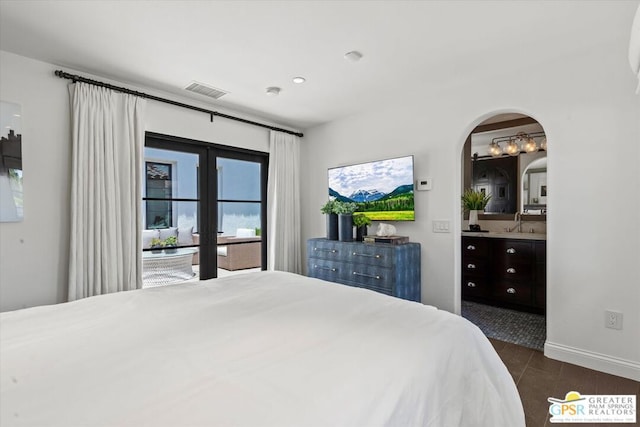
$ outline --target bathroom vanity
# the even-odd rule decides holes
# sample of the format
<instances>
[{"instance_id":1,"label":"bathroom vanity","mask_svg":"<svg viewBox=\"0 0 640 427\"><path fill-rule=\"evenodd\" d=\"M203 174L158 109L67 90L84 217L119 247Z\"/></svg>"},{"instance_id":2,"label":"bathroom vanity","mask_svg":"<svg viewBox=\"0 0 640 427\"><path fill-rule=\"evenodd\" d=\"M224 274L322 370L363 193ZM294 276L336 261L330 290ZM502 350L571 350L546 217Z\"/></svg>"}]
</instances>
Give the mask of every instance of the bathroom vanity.
<instances>
[{"instance_id":1,"label":"bathroom vanity","mask_svg":"<svg viewBox=\"0 0 640 427\"><path fill-rule=\"evenodd\" d=\"M530 233L482 233L464 232L462 236L462 299L531 312L544 313L546 302L546 235Z\"/></svg>"}]
</instances>

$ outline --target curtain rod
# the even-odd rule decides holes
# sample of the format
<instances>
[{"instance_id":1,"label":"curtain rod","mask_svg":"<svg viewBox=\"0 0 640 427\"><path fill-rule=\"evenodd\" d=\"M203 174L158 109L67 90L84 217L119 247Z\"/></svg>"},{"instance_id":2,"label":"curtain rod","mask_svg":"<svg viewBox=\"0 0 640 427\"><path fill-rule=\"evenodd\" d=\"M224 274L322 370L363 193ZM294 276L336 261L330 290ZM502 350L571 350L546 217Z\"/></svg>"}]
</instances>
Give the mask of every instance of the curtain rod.
<instances>
[{"instance_id":1,"label":"curtain rod","mask_svg":"<svg viewBox=\"0 0 640 427\"><path fill-rule=\"evenodd\" d=\"M220 117L248 124L294 135L299 137L303 137L302 133L276 127L222 113L182 103L168 99L136 91L123 87L116 86L106 83L86 78L78 75L74 75L60 70L56 70L55 75L61 78L72 80L74 83L78 81L89 84L114 90L120 92L160 102L208 114L212 123L214 116Z\"/></svg>"}]
</instances>

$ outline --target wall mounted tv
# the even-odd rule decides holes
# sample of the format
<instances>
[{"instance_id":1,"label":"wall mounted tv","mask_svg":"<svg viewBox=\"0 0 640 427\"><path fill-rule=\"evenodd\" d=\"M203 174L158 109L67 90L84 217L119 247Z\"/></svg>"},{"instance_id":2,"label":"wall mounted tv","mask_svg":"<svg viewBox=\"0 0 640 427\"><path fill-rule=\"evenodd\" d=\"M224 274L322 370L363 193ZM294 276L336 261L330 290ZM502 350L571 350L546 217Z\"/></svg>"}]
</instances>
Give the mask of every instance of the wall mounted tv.
<instances>
[{"instance_id":1,"label":"wall mounted tv","mask_svg":"<svg viewBox=\"0 0 640 427\"><path fill-rule=\"evenodd\" d=\"M355 202L358 206L357 212L362 213L374 221L411 221L415 220L414 209L414 167L413 156L407 156L383 160L332 168L328 170L329 197L344 202Z\"/></svg>"}]
</instances>

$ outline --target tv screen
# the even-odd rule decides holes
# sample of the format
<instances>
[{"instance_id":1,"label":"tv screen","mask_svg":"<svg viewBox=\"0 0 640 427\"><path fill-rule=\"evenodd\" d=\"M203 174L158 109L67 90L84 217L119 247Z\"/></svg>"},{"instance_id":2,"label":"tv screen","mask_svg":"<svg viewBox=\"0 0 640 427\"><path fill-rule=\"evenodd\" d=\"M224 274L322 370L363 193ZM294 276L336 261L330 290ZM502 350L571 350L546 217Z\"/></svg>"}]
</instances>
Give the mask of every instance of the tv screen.
<instances>
[{"instance_id":1,"label":"tv screen","mask_svg":"<svg viewBox=\"0 0 640 427\"><path fill-rule=\"evenodd\" d=\"M357 211L362 213L374 221L411 221L415 220L414 209L414 185L413 156L402 157L328 169L329 197L344 202L352 202L358 205Z\"/></svg>"}]
</instances>

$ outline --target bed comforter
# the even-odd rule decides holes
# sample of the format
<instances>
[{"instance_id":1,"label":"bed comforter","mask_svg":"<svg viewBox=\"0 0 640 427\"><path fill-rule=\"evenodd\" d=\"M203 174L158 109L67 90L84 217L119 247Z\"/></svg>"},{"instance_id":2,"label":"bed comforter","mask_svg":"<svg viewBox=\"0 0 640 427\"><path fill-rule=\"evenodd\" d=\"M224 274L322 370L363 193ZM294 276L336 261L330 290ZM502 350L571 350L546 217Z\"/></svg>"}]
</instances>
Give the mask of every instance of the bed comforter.
<instances>
[{"instance_id":1,"label":"bed comforter","mask_svg":"<svg viewBox=\"0 0 640 427\"><path fill-rule=\"evenodd\" d=\"M523 410L513 379L482 332L463 318L435 308L368 291L281 272L259 272L200 282L116 293L63 304L26 309L0 314L0 425L7 426L351 426L524 426Z\"/></svg>"}]
</instances>

